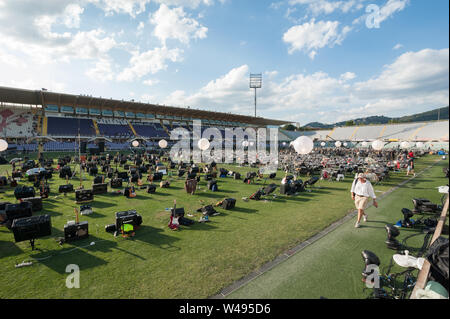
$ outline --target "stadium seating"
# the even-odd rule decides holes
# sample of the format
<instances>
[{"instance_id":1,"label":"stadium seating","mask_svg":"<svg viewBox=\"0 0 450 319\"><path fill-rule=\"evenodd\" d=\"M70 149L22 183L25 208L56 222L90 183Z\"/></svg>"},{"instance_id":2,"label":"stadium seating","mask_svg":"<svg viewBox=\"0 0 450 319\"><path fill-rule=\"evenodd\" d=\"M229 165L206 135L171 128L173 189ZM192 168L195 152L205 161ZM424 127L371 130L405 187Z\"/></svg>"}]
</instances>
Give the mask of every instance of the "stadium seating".
<instances>
[{"instance_id":1,"label":"stadium seating","mask_svg":"<svg viewBox=\"0 0 450 319\"><path fill-rule=\"evenodd\" d=\"M81 136L96 136L95 131L92 119L71 118L67 117L48 117L47 131L49 136L76 136L80 133Z\"/></svg>"}]
</instances>

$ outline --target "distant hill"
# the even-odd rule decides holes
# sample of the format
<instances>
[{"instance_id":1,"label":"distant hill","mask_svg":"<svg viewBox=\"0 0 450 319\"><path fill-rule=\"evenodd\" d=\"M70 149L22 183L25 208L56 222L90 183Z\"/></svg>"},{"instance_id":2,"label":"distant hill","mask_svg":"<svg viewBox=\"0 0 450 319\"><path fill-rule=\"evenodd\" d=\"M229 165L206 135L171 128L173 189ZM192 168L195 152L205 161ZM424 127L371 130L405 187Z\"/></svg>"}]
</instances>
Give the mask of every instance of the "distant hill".
<instances>
[{"instance_id":1,"label":"distant hill","mask_svg":"<svg viewBox=\"0 0 450 319\"><path fill-rule=\"evenodd\" d=\"M332 124L325 124L318 122L313 122L309 123L302 127L302 129L331 129L335 127L350 125L374 125L378 124L399 123L406 123L421 122L437 120L439 115L439 119L442 120L449 119L449 106L425 112L401 117L397 118L392 118L384 116L374 116L363 118L355 119L351 121L345 121L339 122Z\"/></svg>"}]
</instances>

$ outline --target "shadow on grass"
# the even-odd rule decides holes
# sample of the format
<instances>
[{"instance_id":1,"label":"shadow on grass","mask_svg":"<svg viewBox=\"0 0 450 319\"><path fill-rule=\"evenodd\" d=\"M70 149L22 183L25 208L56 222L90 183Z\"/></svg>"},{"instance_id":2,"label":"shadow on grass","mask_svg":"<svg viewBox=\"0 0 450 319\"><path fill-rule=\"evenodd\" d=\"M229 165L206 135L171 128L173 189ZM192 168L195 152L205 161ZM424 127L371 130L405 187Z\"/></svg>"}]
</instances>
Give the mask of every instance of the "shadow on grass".
<instances>
[{"instance_id":1,"label":"shadow on grass","mask_svg":"<svg viewBox=\"0 0 450 319\"><path fill-rule=\"evenodd\" d=\"M255 213L259 211L255 209L252 209L240 207L235 206L234 209L230 210L233 211L245 213Z\"/></svg>"},{"instance_id":2,"label":"shadow on grass","mask_svg":"<svg viewBox=\"0 0 450 319\"><path fill-rule=\"evenodd\" d=\"M4 241L0 241L0 257L13 256L19 255L23 252L14 242Z\"/></svg>"},{"instance_id":3,"label":"shadow on grass","mask_svg":"<svg viewBox=\"0 0 450 319\"><path fill-rule=\"evenodd\" d=\"M167 250L171 251L176 250L180 250L180 248L173 245L176 241L179 241L179 238L178 238L164 234L162 229L152 227L147 225L143 225L136 233L136 235L133 240L142 242Z\"/></svg>"}]
</instances>

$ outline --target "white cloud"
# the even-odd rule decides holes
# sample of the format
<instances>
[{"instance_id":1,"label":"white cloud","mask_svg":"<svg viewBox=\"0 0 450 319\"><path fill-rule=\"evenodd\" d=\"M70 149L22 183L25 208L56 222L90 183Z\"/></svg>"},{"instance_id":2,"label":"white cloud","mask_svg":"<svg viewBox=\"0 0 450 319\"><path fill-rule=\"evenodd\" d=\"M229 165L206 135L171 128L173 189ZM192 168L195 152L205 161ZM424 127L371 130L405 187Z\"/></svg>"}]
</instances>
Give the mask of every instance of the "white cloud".
<instances>
[{"instance_id":1,"label":"white cloud","mask_svg":"<svg viewBox=\"0 0 450 319\"><path fill-rule=\"evenodd\" d=\"M178 62L182 60L181 56L182 50L178 49L168 49L165 47L160 48L156 48L142 53L136 52L134 53L129 62L130 66L122 71L117 77L117 81L125 81L129 82L142 77L148 74L154 74L158 72L167 68L167 61Z\"/></svg>"},{"instance_id":2,"label":"white cloud","mask_svg":"<svg viewBox=\"0 0 450 319\"><path fill-rule=\"evenodd\" d=\"M383 71L380 75L365 82L360 82L355 84L355 89L359 96L366 98L375 98L379 96L394 98L405 97L443 90L448 90L449 82L448 78L449 74L449 48L440 50L425 49L418 52L408 52L403 54L393 63L384 67Z\"/></svg>"},{"instance_id":3,"label":"white cloud","mask_svg":"<svg viewBox=\"0 0 450 319\"><path fill-rule=\"evenodd\" d=\"M114 80L114 73L112 69L112 64L110 60L102 58L103 59L99 59L95 64L95 67L91 68L88 69L85 73L87 76L94 80L102 82Z\"/></svg>"},{"instance_id":4,"label":"white cloud","mask_svg":"<svg viewBox=\"0 0 450 319\"><path fill-rule=\"evenodd\" d=\"M393 48L393 50L397 50L402 48L404 46L401 44L396 44Z\"/></svg>"},{"instance_id":5,"label":"white cloud","mask_svg":"<svg viewBox=\"0 0 450 319\"><path fill-rule=\"evenodd\" d=\"M338 1L316 0L290 0L289 3L291 6L300 5L306 6L308 11L315 16L323 14L330 14L338 10L344 13L348 13L352 10L360 10L362 7L362 3L368 0L356 0Z\"/></svg>"},{"instance_id":6,"label":"white cloud","mask_svg":"<svg viewBox=\"0 0 450 319\"><path fill-rule=\"evenodd\" d=\"M123 13L128 14L134 18L138 15L146 11L146 5L152 0L87 0L100 8L104 11L106 15L113 15L114 13L118 14Z\"/></svg>"},{"instance_id":7,"label":"white cloud","mask_svg":"<svg viewBox=\"0 0 450 319\"><path fill-rule=\"evenodd\" d=\"M159 83L160 83L160 81L156 79L150 79L143 81L143 85L144 84L148 86L153 86Z\"/></svg>"},{"instance_id":8,"label":"white cloud","mask_svg":"<svg viewBox=\"0 0 450 319\"><path fill-rule=\"evenodd\" d=\"M348 81L352 80L356 78L356 74L352 72L347 72L343 74L341 74L340 79L343 81Z\"/></svg>"},{"instance_id":9,"label":"white cloud","mask_svg":"<svg viewBox=\"0 0 450 319\"><path fill-rule=\"evenodd\" d=\"M182 7L171 9L166 4L161 4L159 9L151 16L150 23L155 25L153 33L161 42L165 46L167 39L174 39L188 45L191 39L201 39L206 38L208 28L203 26L196 20L187 16Z\"/></svg>"},{"instance_id":10,"label":"white cloud","mask_svg":"<svg viewBox=\"0 0 450 319\"><path fill-rule=\"evenodd\" d=\"M261 116L302 122L321 121L325 123L333 123L343 120L374 115L399 116L423 111L425 109L447 105L449 97L449 49L437 50L426 49L421 51L402 54L392 64L385 66L383 71L369 80L353 82L357 75L349 71L335 77L323 72L294 74L279 80L271 75L277 73L266 71L263 88L258 91L258 112ZM179 90L174 92L166 99L165 104L179 105L225 112L232 112L251 115L253 111L253 92L248 89L248 80L249 66L243 65L231 70L226 74L210 82L192 94ZM322 114L318 119L317 114Z\"/></svg>"},{"instance_id":11,"label":"white cloud","mask_svg":"<svg viewBox=\"0 0 450 319\"><path fill-rule=\"evenodd\" d=\"M316 23L314 19L301 25L291 27L283 36L283 41L291 46L288 51L290 55L297 51L306 51L312 60L316 56L317 50L326 46L331 47L337 44L341 44L346 35L351 29L350 27L346 26L339 30L339 21L320 21Z\"/></svg>"},{"instance_id":12,"label":"white cloud","mask_svg":"<svg viewBox=\"0 0 450 319\"><path fill-rule=\"evenodd\" d=\"M79 4L69 4L65 9L63 15L63 17L64 25L69 28L79 28L80 26L80 16L83 14L84 10Z\"/></svg>"}]
</instances>

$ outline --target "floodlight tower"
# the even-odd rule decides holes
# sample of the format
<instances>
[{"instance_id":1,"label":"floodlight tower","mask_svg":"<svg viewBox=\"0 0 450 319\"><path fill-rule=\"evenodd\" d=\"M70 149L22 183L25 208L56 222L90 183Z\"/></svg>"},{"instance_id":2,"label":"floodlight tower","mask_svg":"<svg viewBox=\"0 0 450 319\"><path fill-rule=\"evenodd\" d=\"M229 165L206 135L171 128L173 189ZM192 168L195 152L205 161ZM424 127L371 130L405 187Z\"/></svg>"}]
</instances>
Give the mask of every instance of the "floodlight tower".
<instances>
[{"instance_id":1,"label":"floodlight tower","mask_svg":"<svg viewBox=\"0 0 450 319\"><path fill-rule=\"evenodd\" d=\"M257 96L256 91L257 89L262 87L262 75L261 73L259 74L250 74L250 88L253 88L255 91L255 116L256 118L256 114Z\"/></svg>"}]
</instances>

